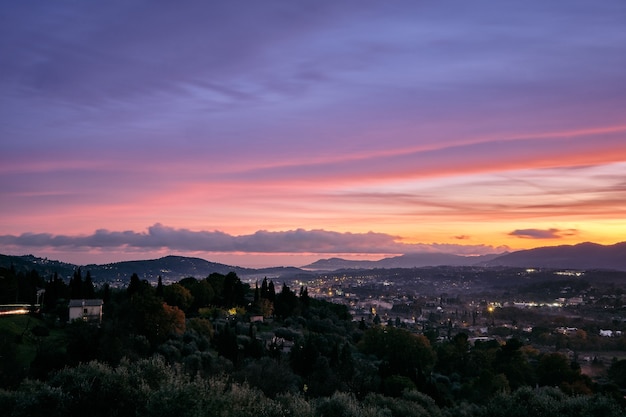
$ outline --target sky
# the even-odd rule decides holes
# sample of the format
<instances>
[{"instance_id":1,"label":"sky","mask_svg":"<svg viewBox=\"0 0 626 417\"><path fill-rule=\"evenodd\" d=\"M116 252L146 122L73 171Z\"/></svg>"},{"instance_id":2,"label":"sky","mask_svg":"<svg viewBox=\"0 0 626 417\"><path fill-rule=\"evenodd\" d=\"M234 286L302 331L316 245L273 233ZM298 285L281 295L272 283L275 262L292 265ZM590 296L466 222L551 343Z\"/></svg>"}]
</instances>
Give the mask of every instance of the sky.
<instances>
[{"instance_id":1,"label":"sky","mask_svg":"<svg viewBox=\"0 0 626 417\"><path fill-rule=\"evenodd\" d=\"M589 1L271 1L54 1L0 1L0 254L28 254L80 264L156 258L170 254L193 256L237 266L303 265L321 258L374 259L414 252L439 252L473 255L590 241L607 245L626 240L626 4L623 0Z\"/></svg>"}]
</instances>

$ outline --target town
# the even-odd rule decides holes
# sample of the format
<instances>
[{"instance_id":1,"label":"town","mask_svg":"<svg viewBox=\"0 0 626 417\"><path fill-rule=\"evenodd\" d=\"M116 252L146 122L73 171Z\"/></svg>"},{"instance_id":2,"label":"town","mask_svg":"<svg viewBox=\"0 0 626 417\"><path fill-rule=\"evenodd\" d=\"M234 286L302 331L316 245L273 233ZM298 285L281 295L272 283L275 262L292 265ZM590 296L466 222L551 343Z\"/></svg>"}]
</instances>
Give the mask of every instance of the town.
<instances>
[{"instance_id":1,"label":"town","mask_svg":"<svg viewBox=\"0 0 626 417\"><path fill-rule=\"evenodd\" d=\"M508 338L515 337L543 350L559 351L582 363L584 371L595 376L594 369L626 357L626 295L624 288L626 273L613 271L545 270L522 268L431 267L410 269L345 271L317 275L314 279L304 280L292 279L289 284L296 288L306 286L311 296L348 306L353 320L397 326L428 335L439 341L451 338L459 332L467 333L472 341L494 340L503 344Z\"/></svg>"}]
</instances>

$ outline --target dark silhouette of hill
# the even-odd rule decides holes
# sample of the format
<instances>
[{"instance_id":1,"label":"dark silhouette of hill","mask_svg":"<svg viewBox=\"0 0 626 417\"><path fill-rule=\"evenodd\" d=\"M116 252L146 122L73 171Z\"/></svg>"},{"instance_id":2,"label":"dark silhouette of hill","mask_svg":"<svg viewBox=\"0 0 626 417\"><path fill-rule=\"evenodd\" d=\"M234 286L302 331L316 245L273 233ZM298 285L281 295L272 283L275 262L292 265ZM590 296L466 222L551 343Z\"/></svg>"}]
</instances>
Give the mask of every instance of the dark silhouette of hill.
<instances>
[{"instance_id":1,"label":"dark silhouette of hill","mask_svg":"<svg viewBox=\"0 0 626 417\"><path fill-rule=\"evenodd\" d=\"M496 254L477 256L467 256L439 253L413 253L383 259L375 261L361 261L347 260L340 258L336 258L322 259L308 265L302 267L303 269L314 270L362 269L385 268L383 269L398 268L410 268L432 266L466 266L483 265L502 254Z\"/></svg>"},{"instance_id":2,"label":"dark silhouette of hill","mask_svg":"<svg viewBox=\"0 0 626 417\"><path fill-rule=\"evenodd\" d=\"M487 266L550 268L577 269L587 270L594 269L621 270L626 271L626 241L612 245L603 245L587 242L582 244L556 246L517 251L500 256L486 263Z\"/></svg>"},{"instance_id":3,"label":"dark silhouette of hill","mask_svg":"<svg viewBox=\"0 0 626 417\"><path fill-rule=\"evenodd\" d=\"M47 276L52 275L56 272L61 277L67 277L71 276L78 266L71 264L45 258L40 258L29 254L20 256L4 255L0 254L0 266L9 269L12 265L16 272L28 272L35 270L42 276Z\"/></svg>"},{"instance_id":4,"label":"dark silhouette of hill","mask_svg":"<svg viewBox=\"0 0 626 417\"><path fill-rule=\"evenodd\" d=\"M204 278L213 273L227 274L234 271L238 276L251 278L276 277L290 277L306 275L306 271L293 267L276 267L257 269L232 266L208 261L200 258L177 256L173 255L151 260L124 261L115 263L79 265L50 260L29 255L18 256L0 255L0 267L10 268L12 264L16 271L28 272L35 269L41 276L46 278L56 273L61 277L67 279L80 267L84 274L89 271L94 282L117 281L124 283L128 282L132 274L136 273L140 278L150 281L156 281L160 275L164 281L177 281L187 277Z\"/></svg>"},{"instance_id":5,"label":"dark silhouette of hill","mask_svg":"<svg viewBox=\"0 0 626 417\"><path fill-rule=\"evenodd\" d=\"M94 281L116 279L128 279L133 273L137 273L140 278L150 281L155 281L160 275L163 280L176 281L188 277L204 278L212 273L226 274L233 271L239 275L244 275L249 269L212 262L200 258L169 255L158 259L148 260L126 261L99 265L91 264L80 267L85 271L90 271Z\"/></svg>"},{"instance_id":6,"label":"dark silhouette of hill","mask_svg":"<svg viewBox=\"0 0 626 417\"><path fill-rule=\"evenodd\" d=\"M98 265L94 264L80 266L84 273L89 271L94 282L116 281L122 284L127 283L133 273L137 273L141 279L155 282L160 275L164 281L177 281L187 277L204 278L213 273L226 274L233 271L242 278L259 279L265 276L276 278L310 277L313 271L332 271L344 269L383 269L446 266L457 267L468 266L571 269L592 270L613 270L626 271L626 242L606 246L592 243L546 247L508 253L479 256L465 256L436 253L414 253L373 261L355 261L338 258L322 259L301 268L289 267L278 267L257 269L232 266L208 261L200 258L177 256L167 256L160 259L128 261ZM17 271L28 271L35 270L46 279L56 273L61 277L68 279L79 266L72 264L36 257L32 255L12 256L0 254L0 267L8 268L12 266Z\"/></svg>"}]
</instances>

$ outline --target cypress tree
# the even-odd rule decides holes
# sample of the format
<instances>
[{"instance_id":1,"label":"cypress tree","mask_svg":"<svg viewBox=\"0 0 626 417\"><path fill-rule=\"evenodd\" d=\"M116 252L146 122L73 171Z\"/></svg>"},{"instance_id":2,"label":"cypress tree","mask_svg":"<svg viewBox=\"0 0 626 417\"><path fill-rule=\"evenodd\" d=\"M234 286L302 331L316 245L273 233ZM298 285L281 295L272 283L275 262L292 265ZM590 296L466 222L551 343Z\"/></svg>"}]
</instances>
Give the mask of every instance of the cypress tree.
<instances>
[{"instance_id":1,"label":"cypress tree","mask_svg":"<svg viewBox=\"0 0 626 417\"><path fill-rule=\"evenodd\" d=\"M82 297L83 298L87 299L91 299L95 297L95 289L90 272L91 271L87 271L86 277L81 289Z\"/></svg>"},{"instance_id":2,"label":"cypress tree","mask_svg":"<svg viewBox=\"0 0 626 417\"><path fill-rule=\"evenodd\" d=\"M156 289L156 296L162 298L163 296L164 289L163 288L162 278L159 274L158 279L158 281Z\"/></svg>"}]
</instances>

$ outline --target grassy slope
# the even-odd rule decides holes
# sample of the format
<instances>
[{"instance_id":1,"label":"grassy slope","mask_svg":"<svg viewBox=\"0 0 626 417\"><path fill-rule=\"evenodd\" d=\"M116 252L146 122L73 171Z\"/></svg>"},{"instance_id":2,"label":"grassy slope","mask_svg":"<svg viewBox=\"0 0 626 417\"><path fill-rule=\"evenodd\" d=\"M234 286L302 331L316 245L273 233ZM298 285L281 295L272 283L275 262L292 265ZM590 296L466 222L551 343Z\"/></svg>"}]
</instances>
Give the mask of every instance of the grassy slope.
<instances>
[{"instance_id":1,"label":"grassy slope","mask_svg":"<svg viewBox=\"0 0 626 417\"><path fill-rule=\"evenodd\" d=\"M27 368L36 356L38 343L40 343L40 339L34 336L30 331L37 326L46 326L43 320L26 315L11 315L9 316L0 316L0 333L7 333L15 337L15 341L19 341L17 345L17 359L21 366ZM49 336L41 339L41 343L63 346L64 330L52 329Z\"/></svg>"}]
</instances>

